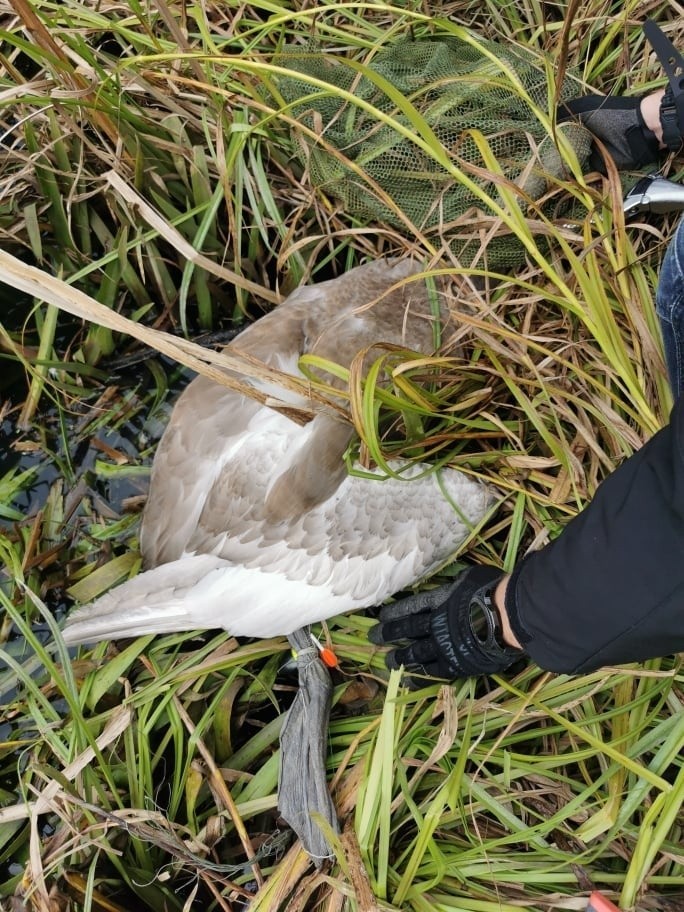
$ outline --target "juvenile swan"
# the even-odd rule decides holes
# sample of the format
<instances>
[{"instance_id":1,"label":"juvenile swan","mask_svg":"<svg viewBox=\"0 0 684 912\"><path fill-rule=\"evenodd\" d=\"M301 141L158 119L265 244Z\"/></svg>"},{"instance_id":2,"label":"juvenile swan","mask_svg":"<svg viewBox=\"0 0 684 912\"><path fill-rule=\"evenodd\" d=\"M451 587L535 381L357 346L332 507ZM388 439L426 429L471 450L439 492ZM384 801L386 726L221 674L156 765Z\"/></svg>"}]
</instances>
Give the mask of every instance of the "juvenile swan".
<instances>
[{"instance_id":1,"label":"juvenile swan","mask_svg":"<svg viewBox=\"0 0 684 912\"><path fill-rule=\"evenodd\" d=\"M488 487L451 468L421 479L422 465L409 466L402 480L376 480L348 475L342 458L353 431L332 409L286 393L290 405L313 408L314 417L302 426L285 413L198 376L177 401L155 457L141 535L145 571L92 603L71 612L63 632L68 643L206 628L223 628L233 635L263 637L284 634L333 615L377 604L429 574L449 558L486 513L491 499ZM339 278L297 290L272 312L255 322L227 347L233 353L245 353L297 377L299 355L311 352L346 366L366 347L386 341L428 354L434 350L434 319L446 324L449 316L440 293L432 301L424 280L410 280L420 268L405 261L378 261L353 269ZM283 391L261 385L262 392L283 397Z\"/></svg>"}]
</instances>

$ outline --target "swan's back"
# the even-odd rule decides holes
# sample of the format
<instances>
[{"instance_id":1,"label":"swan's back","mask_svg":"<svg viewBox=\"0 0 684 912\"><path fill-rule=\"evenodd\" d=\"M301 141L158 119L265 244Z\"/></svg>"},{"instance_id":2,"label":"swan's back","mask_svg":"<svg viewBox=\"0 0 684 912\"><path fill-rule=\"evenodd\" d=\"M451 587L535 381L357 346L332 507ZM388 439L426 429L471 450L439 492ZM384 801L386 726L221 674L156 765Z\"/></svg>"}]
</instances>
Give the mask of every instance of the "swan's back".
<instances>
[{"instance_id":1,"label":"swan's back","mask_svg":"<svg viewBox=\"0 0 684 912\"><path fill-rule=\"evenodd\" d=\"M229 480L237 460L245 460L245 438L258 434L260 426L277 427L287 441L287 452L279 455L277 463L269 458L269 515L273 518L294 518L331 495L346 473L342 457L352 436L352 428L332 411L319 410L316 418L305 431L254 401L200 376L193 380L177 402L155 458L142 531L143 555L147 568L176 559L187 549L195 550L193 537L203 509L216 483L220 484L224 509L212 514L212 529L218 521L231 526L242 514L242 501L232 501L233 486ZM394 261L380 260L355 268L335 279L296 289L282 304L250 326L227 347L232 352L243 352L283 371L301 377L297 364L301 354L311 353L347 367L360 351L382 341L430 354L449 317L442 294L430 294L424 280L410 281L421 269L415 262L406 259ZM263 492L254 471L252 495L243 493L254 509ZM255 384L265 391L287 398L282 389ZM222 497L216 489L211 498L214 505Z\"/></svg>"}]
</instances>

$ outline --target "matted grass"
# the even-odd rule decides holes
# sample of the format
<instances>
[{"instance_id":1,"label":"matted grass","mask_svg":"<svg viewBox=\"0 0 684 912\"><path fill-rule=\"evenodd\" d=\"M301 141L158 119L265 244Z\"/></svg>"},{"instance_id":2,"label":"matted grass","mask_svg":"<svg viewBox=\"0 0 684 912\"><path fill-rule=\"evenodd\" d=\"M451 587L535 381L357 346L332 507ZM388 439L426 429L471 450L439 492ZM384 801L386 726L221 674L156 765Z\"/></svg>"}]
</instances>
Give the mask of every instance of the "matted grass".
<instances>
[{"instance_id":1,"label":"matted grass","mask_svg":"<svg viewBox=\"0 0 684 912\"><path fill-rule=\"evenodd\" d=\"M406 692L365 637L373 619L362 614L336 619L326 629L340 659L329 745L329 773L343 825L334 863L317 872L275 817L279 730L294 682L280 671L289 658L285 640L245 643L221 635L149 637L67 654L54 620L72 600L86 601L138 570L137 512L153 450L172 396L166 363L146 357L134 380L110 368L136 338L201 371L221 359L186 342L185 336L257 316L299 283L330 277L372 256L410 253L450 280L457 331L438 360L384 352L367 378L349 372L349 416L359 431L361 456L381 464L397 451L461 465L493 482L502 500L496 516L469 545L468 558L511 567L529 547L544 545L590 498L598 483L665 420L670 403L651 298L668 222L624 226L618 177L583 179L568 154L569 178L554 190L575 199L573 219L558 224L522 210L519 193L502 181L494 210L470 228L480 237L503 228L517 234L527 251L527 264L508 275L460 269L449 249L447 225L428 234L407 222L406 231L356 222L330 198L314 191L295 155L305 131L276 100L273 55L287 41L317 40L358 62L410 30L417 36L471 27L484 36L537 49L554 97L554 77L567 65L602 91L649 88L662 77L636 25L648 11L684 46L676 8L665 4L441 3L204 3L14 0L2 9L0 230L5 279L29 297L5 294L0 346L8 372L2 414L9 447L0 474L3 561L0 768L0 897L33 909L147 909L361 910L459 911L583 909L590 888L602 888L627 909L681 889L684 716L680 663L672 657L570 679L519 666L509 677ZM403 105L418 143L462 183L470 179L435 141L417 112ZM108 308L102 324L65 316L79 304L78 318ZM318 377L326 366L309 359L305 369Z\"/></svg>"}]
</instances>

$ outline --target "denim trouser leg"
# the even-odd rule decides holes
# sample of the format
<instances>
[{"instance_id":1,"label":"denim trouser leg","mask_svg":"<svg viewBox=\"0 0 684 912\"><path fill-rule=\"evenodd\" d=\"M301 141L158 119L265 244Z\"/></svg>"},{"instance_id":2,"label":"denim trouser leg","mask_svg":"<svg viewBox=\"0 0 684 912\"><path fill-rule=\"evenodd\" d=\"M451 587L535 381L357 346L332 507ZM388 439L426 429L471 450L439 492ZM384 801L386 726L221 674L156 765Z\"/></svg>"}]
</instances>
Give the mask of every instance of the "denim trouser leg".
<instances>
[{"instance_id":1,"label":"denim trouser leg","mask_svg":"<svg viewBox=\"0 0 684 912\"><path fill-rule=\"evenodd\" d=\"M656 310L660 320L664 343L664 349L671 387L676 398L684 392L684 217L680 222L666 252L661 268L656 296Z\"/></svg>"}]
</instances>

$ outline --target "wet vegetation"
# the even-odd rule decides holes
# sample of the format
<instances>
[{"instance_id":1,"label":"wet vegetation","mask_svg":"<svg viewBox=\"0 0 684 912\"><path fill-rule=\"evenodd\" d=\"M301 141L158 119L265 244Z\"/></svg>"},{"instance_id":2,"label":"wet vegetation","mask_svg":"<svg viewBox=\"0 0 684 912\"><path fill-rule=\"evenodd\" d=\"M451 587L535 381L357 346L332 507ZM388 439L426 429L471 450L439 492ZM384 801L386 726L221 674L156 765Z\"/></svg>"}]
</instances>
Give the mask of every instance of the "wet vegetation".
<instances>
[{"instance_id":1,"label":"wet vegetation","mask_svg":"<svg viewBox=\"0 0 684 912\"><path fill-rule=\"evenodd\" d=\"M469 546L467 557L510 568L528 548L545 544L591 497L598 483L662 424L671 405L652 302L657 270L672 224L662 218L624 224L618 174L581 176L573 165L551 191L573 198L572 220L524 216L515 193L502 190L508 216L482 216L478 237L503 227L526 245L526 262L505 276L487 269L486 259L464 271L449 244L448 224L431 233L362 221L312 184L300 152L306 132L277 96L273 59L284 44L311 41L361 62L398 37L470 28L485 37L531 48L547 66L551 99L556 75L568 65L592 90L635 93L659 84L663 77L637 25L648 13L684 48L684 28L670 3L448 1L432 3L203 2L194 5L163 0L5 0L0 6L0 328L2 448L0 458L0 905L6 909L65 910L388 910L482 912L584 908L581 896L599 887L623 906L652 909L681 887L684 718L681 667L675 656L569 679L522 663L509 677L405 691L367 639L370 613L337 618L323 630L340 659L329 745L329 776L344 829L333 862L317 871L276 816L278 732L293 689L286 640L237 641L224 633L148 637L68 652L59 637L59 621L74 603L88 601L139 570L138 523L151 459L175 395L194 370L212 371L220 338L272 307L298 284L328 278L372 257L413 254L450 282L459 336L439 361L385 355L369 381L349 376L349 409L363 458L381 463L393 453L427 453L489 479L502 498L497 517ZM413 125L437 163L444 159L415 112Z\"/></svg>"}]
</instances>

